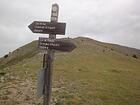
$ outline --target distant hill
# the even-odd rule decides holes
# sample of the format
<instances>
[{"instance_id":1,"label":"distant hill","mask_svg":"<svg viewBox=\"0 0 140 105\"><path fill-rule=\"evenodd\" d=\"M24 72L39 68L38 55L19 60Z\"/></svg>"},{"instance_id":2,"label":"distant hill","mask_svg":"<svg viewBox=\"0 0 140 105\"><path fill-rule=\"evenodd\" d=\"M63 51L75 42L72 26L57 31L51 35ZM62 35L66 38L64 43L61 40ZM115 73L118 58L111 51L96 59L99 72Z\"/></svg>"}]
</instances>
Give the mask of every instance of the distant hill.
<instances>
[{"instance_id":1,"label":"distant hill","mask_svg":"<svg viewBox=\"0 0 140 105\"><path fill-rule=\"evenodd\" d=\"M17 49L9 54L5 55L4 57L0 58L0 65L1 63L0 68L2 68L13 65L14 64L27 58L29 58L34 56L36 56L34 55L38 53L37 42L38 41L34 41L24 46Z\"/></svg>"},{"instance_id":2,"label":"distant hill","mask_svg":"<svg viewBox=\"0 0 140 105\"><path fill-rule=\"evenodd\" d=\"M86 44L90 44L88 45L94 48L91 48L97 50L98 48L104 52L107 51L113 51L118 53L123 54L127 56L134 57L132 58L140 59L140 50L133 48L122 46L115 44L105 43L101 42L91 39L83 37L77 37L79 38L71 39L69 37L69 40L73 41L75 43L80 43L82 45L86 43ZM32 57L36 54L40 52L38 51L37 47L37 41L34 41L30 43L25 45L26 46L21 47L17 49L11 53L6 55L4 55L8 57L4 57L0 59L0 68L2 68L6 66L8 66L23 60L23 59L27 58ZM85 49L86 51L86 48Z\"/></svg>"},{"instance_id":3,"label":"distant hill","mask_svg":"<svg viewBox=\"0 0 140 105\"><path fill-rule=\"evenodd\" d=\"M81 37L72 39L68 38L78 46L73 52L69 53L60 52L56 52L55 55L53 79L53 91L52 104L55 105L140 105L140 50L114 44L100 42L92 39ZM42 66L43 53L40 52L37 48L37 41L34 41L26 45L17 49L13 52L7 55L0 59L0 102L3 105L38 105L42 103L42 99L37 98L36 93L37 73L41 70Z\"/></svg>"}]
</instances>

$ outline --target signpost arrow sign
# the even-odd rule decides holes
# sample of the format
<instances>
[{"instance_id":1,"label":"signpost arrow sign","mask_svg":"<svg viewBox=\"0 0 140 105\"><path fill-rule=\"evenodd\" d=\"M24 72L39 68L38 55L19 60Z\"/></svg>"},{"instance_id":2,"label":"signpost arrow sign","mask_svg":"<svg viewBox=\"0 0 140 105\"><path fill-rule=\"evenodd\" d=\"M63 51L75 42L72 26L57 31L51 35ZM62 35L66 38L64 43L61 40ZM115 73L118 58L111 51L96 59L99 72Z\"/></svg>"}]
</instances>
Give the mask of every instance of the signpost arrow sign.
<instances>
[{"instance_id":1,"label":"signpost arrow sign","mask_svg":"<svg viewBox=\"0 0 140 105\"><path fill-rule=\"evenodd\" d=\"M66 23L62 23L52 22L36 21L35 21L28 26L30 30L34 33L50 34L56 34L65 35L65 33Z\"/></svg>"},{"instance_id":2,"label":"signpost arrow sign","mask_svg":"<svg viewBox=\"0 0 140 105\"><path fill-rule=\"evenodd\" d=\"M70 52L76 48L76 45L73 43L67 40L54 39L50 39L42 37L40 37L39 40L38 47L43 50L52 49L66 52Z\"/></svg>"},{"instance_id":3,"label":"signpost arrow sign","mask_svg":"<svg viewBox=\"0 0 140 105\"><path fill-rule=\"evenodd\" d=\"M43 105L50 105L51 94L52 82L52 70L54 55L54 50L64 51L66 52L70 52L76 48L76 45L73 43L67 40L64 40L56 39L56 34L63 35L65 35L66 23L61 23L57 22L58 20L59 7L58 4L53 4L52 7L51 18L51 22L39 21L35 21L33 22L28 26L30 30L34 33L36 33L49 34L49 38L40 37L38 43L38 47L43 50L47 51L48 52L44 54L43 61L43 69L40 74L39 72L38 82L39 80L38 87L38 95L41 97L43 92L44 101L43 99Z\"/></svg>"}]
</instances>

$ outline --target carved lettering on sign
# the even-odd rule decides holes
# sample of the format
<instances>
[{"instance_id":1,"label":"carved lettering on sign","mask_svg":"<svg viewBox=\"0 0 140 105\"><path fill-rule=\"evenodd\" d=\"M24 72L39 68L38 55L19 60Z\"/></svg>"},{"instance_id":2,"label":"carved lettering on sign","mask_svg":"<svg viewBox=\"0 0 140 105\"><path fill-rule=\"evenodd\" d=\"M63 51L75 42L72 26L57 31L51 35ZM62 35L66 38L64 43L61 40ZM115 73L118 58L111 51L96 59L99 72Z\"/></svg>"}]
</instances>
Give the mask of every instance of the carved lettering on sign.
<instances>
[{"instance_id":1,"label":"carved lettering on sign","mask_svg":"<svg viewBox=\"0 0 140 105\"><path fill-rule=\"evenodd\" d=\"M33 23L28 26L33 33L37 33L50 34L54 34L65 35L65 33L66 23L60 23L50 22L38 21L34 21ZM56 20L58 18L56 17L52 17L53 20Z\"/></svg>"}]
</instances>

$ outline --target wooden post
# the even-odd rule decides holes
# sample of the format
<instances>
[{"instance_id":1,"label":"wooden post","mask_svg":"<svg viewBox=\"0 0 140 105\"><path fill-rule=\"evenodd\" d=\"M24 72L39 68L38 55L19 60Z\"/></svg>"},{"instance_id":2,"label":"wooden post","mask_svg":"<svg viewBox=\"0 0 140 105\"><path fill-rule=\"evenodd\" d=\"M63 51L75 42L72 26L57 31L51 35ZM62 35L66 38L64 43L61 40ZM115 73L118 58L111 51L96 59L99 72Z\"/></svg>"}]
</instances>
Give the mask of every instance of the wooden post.
<instances>
[{"instance_id":1,"label":"wooden post","mask_svg":"<svg viewBox=\"0 0 140 105\"><path fill-rule=\"evenodd\" d=\"M43 65L45 69L44 78L44 100L43 105L50 105L51 96L52 86L52 73L53 65L54 55L55 51L51 49L48 49L47 54L44 54L44 56ZM58 4L54 4L52 5L51 18L51 22L57 22L58 20L59 7ZM56 39L56 35L54 34L49 34L49 39L53 40Z\"/></svg>"}]
</instances>

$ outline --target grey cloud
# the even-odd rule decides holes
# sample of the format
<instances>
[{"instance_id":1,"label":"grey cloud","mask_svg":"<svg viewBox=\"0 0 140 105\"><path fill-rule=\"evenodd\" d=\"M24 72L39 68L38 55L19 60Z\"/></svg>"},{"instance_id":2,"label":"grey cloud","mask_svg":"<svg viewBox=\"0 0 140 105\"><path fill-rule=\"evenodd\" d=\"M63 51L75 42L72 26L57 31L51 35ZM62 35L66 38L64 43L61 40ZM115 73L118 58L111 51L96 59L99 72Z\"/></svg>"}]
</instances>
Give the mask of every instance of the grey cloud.
<instances>
[{"instance_id":1,"label":"grey cloud","mask_svg":"<svg viewBox=\"0 0 140 105\"><path fill-rule=\"evenodd\" d=\"M140 5L139 7L140 1L138 0L11 0L13 1L5 0L0 0L0 15L1 13L0 20L0 49L4 49L4 44L5 46L7 42L13 43L12 44L9 48L13 49L24 43L26 43L32 40L37 38L39 35L34 35L36 34L31 33L27 26L33 21L37 20L48 21L50 20L50 12L52 3L56 2L60 5L59 21L62 21L67 23L67 27L66 34L72 36L70 37L82 36L86 36L97 39L98 40L115 43L121 44L138 48L140 48L140 43L138 39L140 39ZM5 49L5 53L6 51L8 49Z\"/></svg>"}]
</instances>

